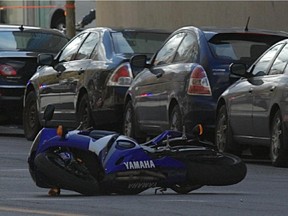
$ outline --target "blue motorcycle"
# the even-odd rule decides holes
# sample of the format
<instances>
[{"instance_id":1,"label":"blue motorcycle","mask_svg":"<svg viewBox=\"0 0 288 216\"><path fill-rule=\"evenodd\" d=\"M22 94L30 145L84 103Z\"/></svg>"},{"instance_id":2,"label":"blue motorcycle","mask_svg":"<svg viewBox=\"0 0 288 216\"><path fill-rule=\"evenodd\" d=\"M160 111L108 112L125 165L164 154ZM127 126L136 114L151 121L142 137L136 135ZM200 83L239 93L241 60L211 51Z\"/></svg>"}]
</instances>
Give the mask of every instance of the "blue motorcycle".
<instances>
[{"instance_id":1,"label":"blue motorcycle","mask_svg":"<svg viewBox=\"0 0 288 216\"><path fill-rule=\"evenodd\" d=\"M163 191L169 188L180 194L186 194L205 185L220 186L236 184L245 178L247 170L245 163L238 157L230 154L219 152L212 144L199 140L202 129L201 125L197 125L194 129L194 133L190 135L177 131L166 130L158 136L143 144L139 144L133 139L111 131L95 130L91 129L67 131L60 127L56 128L43 128L32 143L28 160L30 174L36 185L42 188L57 188L59 195L60 189L71 190L84 195L119 194L138 194L150 188L155 188ZM54 107L48 106L44 114L45 121L52 120Z\"/></svg>"}]
</instances>

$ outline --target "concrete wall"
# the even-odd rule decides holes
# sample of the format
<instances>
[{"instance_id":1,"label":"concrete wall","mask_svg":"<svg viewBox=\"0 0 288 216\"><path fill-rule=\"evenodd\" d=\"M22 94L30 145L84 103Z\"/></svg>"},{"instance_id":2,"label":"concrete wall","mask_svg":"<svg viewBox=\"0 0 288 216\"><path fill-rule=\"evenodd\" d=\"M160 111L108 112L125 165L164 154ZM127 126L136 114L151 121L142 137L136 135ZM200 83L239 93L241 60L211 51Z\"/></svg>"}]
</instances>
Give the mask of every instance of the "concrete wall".
<instances>
[{"instance_id":1,"label":"concrete wall","mask_svg":"<svg viewBox=\"0 0 288 216\"><path fill-rule=\"evenodd\" d=\"M288 2L284 1L159 1L143 1L139 0L129 1L120 1L96 0L96 26L106 26L117 27L121 26L126 27L139 27L162 28L174 30L182 26L190 25L201 26L220 26L222 27L241 26L245 27L248 18L250 15L250 22L249 27L254 28L258 28L288 31Z\"/></svg>"}]
</instances>

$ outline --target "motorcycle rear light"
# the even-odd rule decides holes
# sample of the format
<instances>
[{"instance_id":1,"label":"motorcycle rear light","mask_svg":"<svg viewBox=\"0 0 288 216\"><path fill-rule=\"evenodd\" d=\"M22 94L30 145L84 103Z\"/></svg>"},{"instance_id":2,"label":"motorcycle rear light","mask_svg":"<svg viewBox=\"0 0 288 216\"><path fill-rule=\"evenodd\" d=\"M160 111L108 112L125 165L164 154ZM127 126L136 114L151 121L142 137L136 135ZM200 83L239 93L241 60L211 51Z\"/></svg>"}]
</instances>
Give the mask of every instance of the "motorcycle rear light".
<instances>
[{"instance_id":1,"label":"motorcycle rear light","mask_svg":"<svg viewBox=\"0 0 288 216\"><path fill-rule=\"evenodd\" d=\"M17 74L16 70L12 67L8 65L2 64L0 66L0 75L5 76L16 76Z\"/></svg>"},{"instance_id":2,"label":"motorcycle rear light","mask_svg":"<svg viewBox=\"0 0 288 216\"><path fill-rule=\"evenodd\" d=\"M120 65L113 73L110 78L107 84L109 86L130 86L131 83L133 78L132 73L132 71L130 65L127 63Z\"/></svg>"},{"instance_id":3,"label":"motorcycle rear light","mask_svg":"<svg viewBox=\"0 0 288 216\"><path fill-rule=\"evenodd\" d=\"M212 94L208 78L206 73L203 67L199 65L196 67L195 67L191 73L189 84L187 91L188 94L191 95L196 95L211 96Z\"/></svg>"}]
</instances>

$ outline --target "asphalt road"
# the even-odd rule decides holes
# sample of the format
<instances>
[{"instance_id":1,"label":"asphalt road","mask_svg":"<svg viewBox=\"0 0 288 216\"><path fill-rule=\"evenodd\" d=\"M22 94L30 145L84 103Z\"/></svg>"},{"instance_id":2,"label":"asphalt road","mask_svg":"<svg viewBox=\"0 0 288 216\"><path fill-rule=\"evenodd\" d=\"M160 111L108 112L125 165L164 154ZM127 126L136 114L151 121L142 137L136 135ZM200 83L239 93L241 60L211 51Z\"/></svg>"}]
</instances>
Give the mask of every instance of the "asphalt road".
<instances>
[{"instance_id":1,"label":"asphalt road","mask_svg":"<svg viewBox=\"0 0 288 216\"><path fill-rule=\"evenodd\" d=\"M247 177L242 182L232 186L216 187L211 187L205 186L187 195L179 195L170 190L163 193L154 194L153 188L138 195L128 196L113 195L109 196L100 196L86 197L71 191L62 191L61 196L57 197L49 197L47 193L47 189L38 188L34 183L30 177L27 164L27 158L31 142L28 141L19 133L9 131L4 134L0 131L0 174L0 216L26 216L35 215L44 216L48 215L59 216L72 216L76 215L81 216L87 215L112 216L117 216L121 215L126 216L157 216L161 215L170 216L213 216L283 216L288 214L288 207L287 203L288 193L288 168L276 168L271 166L269 162L265 161L246 160L248 169Z\"/></svg>"}]
</instances>

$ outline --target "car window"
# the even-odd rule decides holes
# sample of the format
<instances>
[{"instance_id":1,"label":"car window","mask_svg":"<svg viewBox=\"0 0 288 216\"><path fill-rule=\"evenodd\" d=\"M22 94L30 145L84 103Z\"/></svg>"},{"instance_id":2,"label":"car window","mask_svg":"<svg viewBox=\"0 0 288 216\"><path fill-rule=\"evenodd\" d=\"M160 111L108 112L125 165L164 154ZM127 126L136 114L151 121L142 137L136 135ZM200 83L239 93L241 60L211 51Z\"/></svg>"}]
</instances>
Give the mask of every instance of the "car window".
<instances>
[{"instance_id":1,"label":"car window","mask_svg":"<svg viewBox=\"0 0 288 216\"><path fill-rule=\"evenodd\" d=\"M11 50L32 51L37 52L56 53L69 41L66 37L56 34L42 32L30 31L3 31L1 32L0 33L0 50Z\"/></svg>"},{"instance_id":2,"label":"car window","mask_svg":"<svg viewBox=\"0 0 288 216\"><path fill-rule=\"evenodd\" d=\"M273 44L282 38L277 36L264 35L266 34L261 35L252 33L219 33L210 38L208 42L211 51L215 58L222 60L229 60L241 62L246 64L250 66ZM206 37L208 37L207 34L208 34L206 31Z\"/></svg>"},{"instance_id":3,"label":"car window","mask_svg":"<svg viewBox=\"0 0 288 216\"><path fill-rule=\"evenodd\" d=\"M181 41L185 35L185 33L179 33L175 35L167 41L157 54L154 60L154 64L155 66L158 65L167 64L171 63L174 57L176 51Z\"/></svg>"},{"instance_id":4,"label":"car window","mask_svg":"<svg viewBox=\"0 0 288 216\"><path fill-rule=\"evenodd\" d=\"M181 63L195 62L197 59L199 51L198 42L196 35L190 33L185 36L185 37L182 41L177 51L174 59L173 62L183 62Z\"/></svg>"},{"instance_id":5,"label":"car window","mask_svg":"<svg viewBox=\"0 0 288 216\"><path fill-rule=\"evenodd\" d=\"M99 40L99 37L97 33L90 33L81 46L75 58L76 60L87 59L89 58L92 52Z\"/></svg>"},{"instance_id":6,"label":"car window","mask_svg":"<svg viewBox=\"0 0 288 216\"><path fill-rule=\"evenodd\" d=\"M252 74L256 76L266 75L268 72L269 67L274 58L278 51L283 45L284 44L279 44L273 47L262 56L257 62L254 66L253 69Z\"/></svg>"},{"instance_id":7,"label":"car window","mask_svg":"<svg viewBox=\"0 0 288 216\"><path fill-rule=\"evenodd\" d=\"M286 46L282 49L280 53L275 60L270 70L269 75L280 74L282 74L287 66L288 60L288 46L286 43Z\"/></svg>"},{"instance_id":8,"label":"car window","mask_svg":"<svg viewBox=\"0 0 288 216\"><path fill-rule=\"evenodd\" d=\"M59 62L68 61L72 60L75 56L79 48L79 47L87 35L89 33L84 33L79 35L73 39L72 40L63 50L59 58Z\"/></svg>"},{"instance_id":9,"label":"car window","mask_svg":"<svg viewBox=\"0 0 288 216\"><path fill-rule=\"evenodd\" d=\"M125 31L121 32L115 32L111 33L112 40L114 48L116 53L125 53L132 54L137 53L146 54L150 56L156 52L161 46L165 40L169 35L168 33L154 32L146 31L148 32L134 31Z\"/></svg>"}]
</instances>

